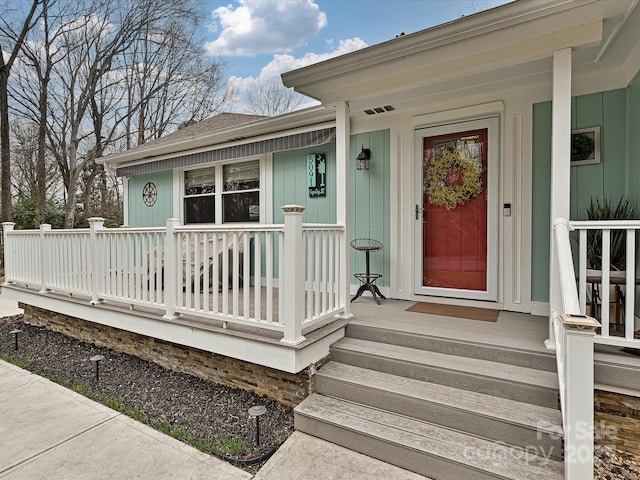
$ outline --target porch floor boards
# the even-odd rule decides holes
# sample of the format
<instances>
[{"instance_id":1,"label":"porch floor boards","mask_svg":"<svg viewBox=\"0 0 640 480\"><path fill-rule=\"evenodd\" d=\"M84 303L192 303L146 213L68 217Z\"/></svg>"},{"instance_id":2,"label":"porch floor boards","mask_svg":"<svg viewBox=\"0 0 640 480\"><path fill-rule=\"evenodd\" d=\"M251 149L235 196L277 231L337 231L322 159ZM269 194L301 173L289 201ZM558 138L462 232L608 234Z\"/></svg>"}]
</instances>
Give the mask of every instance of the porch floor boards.
<instances>
[{"instance_id":1,"label":"porch floor boards","mask_svg":"<svg viewBox=\"0 0 640 480\"><path fill-rule=\"evenodd\" d=\"M383 300L379 307L370 297L364 297L351 304L351 310L354 315L349 324L367 326L414 334L451 339L478 344L484 344L542 353L554 354L545 348L544 342L548 337L548 318L524 313L501 311L496 322L490 322L437 315L409 312L404 310L416 302L400 300ZM624 352L616 347L596 344L594 353L595 367L595 382L598 387L625 389L632 391L640 391L640 356Z\"/></svg>"},{"instance_id":2,"label":"porch floor boards","mask_svg":"<svg viewBox=\"0 0 640 480\"><path fill-rule=\"evenodd\" d=\"M384 300L380 306L376 305L372 299L365 297L351 304L354 317L349 323L405 332L460 340L541 352L547 352L543 341L548 338L548 318L513 312L501 311L496 322L490 322L429 314L409 312L405 309L416 302L400 300Z\"/></svg>"}]
</instances>

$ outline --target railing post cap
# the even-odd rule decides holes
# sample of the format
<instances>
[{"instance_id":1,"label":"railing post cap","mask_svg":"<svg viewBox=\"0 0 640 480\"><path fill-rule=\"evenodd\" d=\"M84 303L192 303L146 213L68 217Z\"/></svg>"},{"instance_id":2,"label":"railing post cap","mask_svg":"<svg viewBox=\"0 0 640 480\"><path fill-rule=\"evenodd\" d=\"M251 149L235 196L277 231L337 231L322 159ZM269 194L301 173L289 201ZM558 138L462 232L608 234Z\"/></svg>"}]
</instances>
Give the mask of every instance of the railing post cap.
<instances>
[{"instance_id":1,"label":"railing post cap","mask_svg":"<svg viewBox=\"0 0 640 480\"><path fill-rule=\"evenodd\" d=\"M285 214L290 213L297 213L301 214L305 211L305 207L304 206L296 205L285 205L281 207L282 210Z\"/></svg>"},{"instance_id":2,"label":"railing post cap","mask_svg":"<svg viewBox=\"0 0 640 480\"><path fill-rule=\"evenodd\" d=\"M101 217L90 217L88 220L89 223L100 223L105 221L105 218Z\"/></svg>"},{"instance_id":3,"label":"railing post cap","mask_svg":"<svg viewBox=\"0 0 640 480\"><path fill-rule=\"evenodd\" d=\"M600 322L594 318L589 316L576 314L565 314L558 316L561 322L565 327L585 331L594 331L601 326Z\"/></svg>"},{"instance_id":4,"label":"railing post cap","mask_svg":"<svg viewBox=\"0 0 640 480\"><path fill-rule=\"evenodd\" d=\"M9 229L13 229L15 226L15 222L2 222L3 229L5 230Z\"/></svg>"}]
</instances>

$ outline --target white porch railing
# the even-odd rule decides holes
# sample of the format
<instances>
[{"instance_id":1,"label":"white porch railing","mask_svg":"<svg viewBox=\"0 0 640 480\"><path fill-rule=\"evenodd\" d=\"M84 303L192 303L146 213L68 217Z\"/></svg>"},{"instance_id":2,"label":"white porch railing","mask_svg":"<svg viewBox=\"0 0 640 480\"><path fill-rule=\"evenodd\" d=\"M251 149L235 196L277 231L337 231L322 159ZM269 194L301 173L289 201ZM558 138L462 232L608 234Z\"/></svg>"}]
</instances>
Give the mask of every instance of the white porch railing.
<instances>
[{"instance_id":1,"label":"white porch railing","mask_svg":"<svg viewBox=\"0 0 640 480\"><path fill-rule=\"evenodd\" d=\"M558 303L551 305L550 320L550 339L556 354L560 399L563 423L565 476L566 480L581 480L593 478L594 460L594 405L593 400L594 376L594 341L595 331L599 324L596 320L581 313L570 242L568 221L559 219L554 222L554 231L552 237L552 264L556 266L557 271L551 271L552 285L559 285L559 294L554 297Z\"/></svg>"},{"instance_id":2,"label":"white porch railing","mask_svg":"<svg viewBox=\"0 0 640 480\"><path fill-rule=\"evenodd\" d=\"M640 339L635 338L635 331L640 328L640 320L635 316L636 287L639 282L636 278L636 255L637 233L640 228L640 220L609 220L605 221L569 221L569 229L579 232L578 279L580 313L597 317L602 325L601 331L595 338L596 343L635 348L640 348ZM611 240L613 231L625 232L626 246L626 263L625 272L610 271ZM589 231L601 231L602 239L602 254L601 271L587 271L587 236Z\"/></svg>"},{"instance_id":3,"label":"white porch railing","mask_svg":"<svg viewBox=\"0 0 640 480\"><path fill-rule=\"evenodd\" d=\"M339 278L340 264L346 257L343 227L334 225L302 225L303 207L284 207L285 225L219 226L180 226L177 219L169 219L165 228L104 228L102 219L90 219L90 229L52 230L47 224L34 231L15 231L10 223L4 224L5 240L5 283L35 288L41 293L54 292L89 297L92 304L103 302L144 307L158 312L169 320L181 314L222 321L224 326L234 323L283 332L282 343L297 344L304 340L303 332L345 311L339 293L344 281Z\"/></svg>"}]
</instances>

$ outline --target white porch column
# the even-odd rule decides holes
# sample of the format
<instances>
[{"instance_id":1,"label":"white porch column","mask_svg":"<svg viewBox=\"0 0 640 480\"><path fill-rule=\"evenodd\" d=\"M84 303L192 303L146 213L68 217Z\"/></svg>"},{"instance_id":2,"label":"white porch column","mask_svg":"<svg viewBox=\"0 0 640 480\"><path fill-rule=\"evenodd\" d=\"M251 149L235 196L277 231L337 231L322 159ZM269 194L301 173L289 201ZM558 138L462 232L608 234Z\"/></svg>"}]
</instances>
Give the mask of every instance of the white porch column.
<instances>
[{"instance_id":1,"label":"white porch column","mask_svg":"<svg viewBox=\"0 0 640 480\"><path fill-rule=\"evenodd\" d=\"M280 343L294 345L301 343L305 338L302 334L302 323L304 315L305 280L305 252L303 244L302 219L305 207L297 205L286 205L282 207L284 215L284 248L281 252L286 252L287 258L284 264L284 271L280 272L283 294L286 301L280 305L284 326L284 335Z\"/></svg>"},{"instance_id":2,"label":"white porch column","mask_svg":"<svg viewBox=\"0 0 640 480\"><path fill-rule=\"evenodd\" d=\"M351 318L350 305L350 255L349 248L350 228L349 179L350 171L349 167L350 137L350 120L349 105L345 100L336 104L336 195L337 223L344 226L344 231L340 245L340 268L339 277L340 281L339 292L339 305L344 305L344 314L340 317Z\"/></svg>"},{"instance_id":3,"label":"white porch column","mask_svg":"<svg viewBox=\"0 0 640 480\"><path fill-rule=\"evenodd\" d=\"M594 461L593 457L594 447L594 404L593 400L594 390L594 340L596 329L601 325L594 319L590 317L560 315L562 343L561 350L558 354L562 356L562 370L559 374L560 386L564 391L560 397L564 398L563 409L565 479L570 480L584 480L593 478Z\"/></svg>"},{"instance_id":4,"label":"white porch column","mask_svg":"<svg viewBox=\"0 0 640 480\"><path fill-rule=\"evenodd\" d=\"M13 222L3 222L2 225L3 231L4 253L4 262L5 276L4 285L8 285L11 281L7 280L15 275L14 268L14 263L15 251L13 248L13 238L7 233L14 231L15 223Z\"/></svg>"},{"instance_id":5,"label":"white porch column","mask_svg":"<svg viewBox=\"0 0 640 480\"><path fill-rule=\"evenodd\" d=\"M46 246L46 233L51 231L51 224L40 224L40 273L41 287L39 293L46 293L47 289L46 284L49 279L50 270L49 267L49 261L50 257L47 253Z\"/></svg>"},{"instance_id":6,"label":"white porch column","mask_svg":"<svg viewBox=\"0 0 640 480\"><path fill-rule=\"evenodd\" d=\"M98 294L100 283L100 278L102 277L101 266L101 260L103 256L103 253L98 243L97 231L104 229L104 218L98 217L92 217L88 219L90 227L90 249L92 262L91 273L91 292L92 296L90 304L95 305L101 302Z\"/></svg>"},{"instance_id":7,"label":"white porch column","mask_svg":"<svg viewBox=\"0 0 640 480\"><path fill-rule=\"evenodd\" d=\"M551 186L550 231L549 303L551 311L549 315L549 338L545 343L548 348L554 348L554 338L552 312L562 313L560 286L557 267L557 253L554 248L553 239L554 235L553 224L556 218L570 219L570 148L571 126L571 91L572 69L572 50L568 48L554 52L553 61L552 131Z\"/></svg>"},{"instance_id":8,"label":"white porch column","mask_svg":"<svg viewBox=\"0 0 640 480\"><path fill-rule=\"evenodd\" d=\"M178 281L178 271L177 244L175 230L180 224L180 220L175 218L169 218L166 222L166 228L164 250L164 272L160 279L156 278L156 285L163 285L164 289L165 312L164 319L175 319L177 315L175 311L177 292L178 288L182 288Z\"/></svg>"}]
</instances>

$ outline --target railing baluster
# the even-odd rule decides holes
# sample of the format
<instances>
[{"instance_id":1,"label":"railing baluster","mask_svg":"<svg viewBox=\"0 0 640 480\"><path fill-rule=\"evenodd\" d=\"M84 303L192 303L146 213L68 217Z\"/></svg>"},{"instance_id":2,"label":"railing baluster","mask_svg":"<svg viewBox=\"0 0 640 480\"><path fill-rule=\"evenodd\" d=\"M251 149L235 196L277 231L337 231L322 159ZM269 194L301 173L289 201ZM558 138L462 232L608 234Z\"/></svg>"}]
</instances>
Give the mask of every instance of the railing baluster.
<instances>
[{"instance_id":1,"label":"railing baluster","mask_svg":"<svg viewBox=\"0 0 640 480\"><path fill-rule=\"evenodd\" d=\"M202 273L204 266L201 256L200 238L201 238L200 232L193 235L194 249L193 276L193 293L194 297L193 308L196 310L200 310L200 297ZM204 289L204 285L202 283L202 289Z\"/></svg>"},{"instance_id":2,"label":"railing baluster","mask_svg":"<svg viewBox=\"0 0 640 480\"><path fill-rule=\"evenodd\" d=\"M600 288L601 304L601 319L602 327L601 334L604 338L609 336L610 316L610 238L611 229L603 229L602 234L602 249L601 272L601 284Z\"/></svg>"},{"instance_id":3,"label":"railing baluster","mask_svg":"<svg viewBox=\"0 0 640 480\"><path fill-rule=\"evenodd\" d=\"M273 323L273 283L274 275L273 269L274 247L273 243L274 237L274 232L267 232L265 241L266 259L266 319L268 323ZM280 322L281 317L280 315L279 320Z\"/></svg>"},{"instance_id":4,"label":"railing baluster","mask_svg":"<svg viewBox=\"0 0 640 480\"><path fill-rule=\"evenodd\" d=\"M212 254L212 272L213 276L212 285L213 290L212 299L212 311L216 313L219 311L220 276L219 278L220 258L221 252L219 249L220 238L219 233L215 232L212 235L212 245L213 249Z\"/></svg>"},{"instance_id":5,"label":"railing baluster","mask_svg":"<svg viewBox=\"0 0 640 480\"><path fill-rule=\"evenodd\" d=\"M202 285L202 293L201 293L203 301L202 307L203 311L209 311L210 287L211 283L210 282L211 254L209 250L210 244L210 238L208 233L203 233L203 243L202 241L203 249L203 267L202 278L203 276Z\"/></svg>"},{"instance_id":6,"label":"railing baluster","mask_svg":"<svg viewBox=\"0 0 640 480\"><path fill-rule=\"evenodd\" d=\"M262 259L261 255L262 247L262 232L256 232L254 239L254 282L254 308L253 317L258 320L263 320L262 314L261 294L262 285L261 278L262 272L261 268Z\"/></svg>"},{"instance_id":7,"label":"railing baluster","mask_svg":"<svg viewBox=\"0 0 640 480\"><path fill-rule=\"evenodd\" d=\"M322 287L321 280L321 267L320 263L322 258L321 253L321 248L322 232L316 231L314 234L314 253L315 257L314 276L314 281L312 285L312 289L314 298L314 307L313 316L320 316L320 299L321 301L320 292Z\"/></svg>"},{"instance_id":8,"label":"railing baluster","mask_svg":"<svg viewBox=\"0 0 640 480\"><path fill-rule=\"evenodd\" d=\"M323 313L327 311L328 307L328 268L329 264L328 255L328 244L330 240L330 232L323 230L322 235L322 274L321 283L322 287L321 292L322 303L321 310Z\"/></svg>"},{"instance_id":9,"label":"railing baluster","mask_svg":"<svg viewBox=\"0 0 640 480\"><path fill-rule=\"evenodd\" d=\"M278 286L278 305L277 312L279 324L284 325L284 315L283 310L285 305L284 296L285 290L283 284L283 277L286 277L284 262L285 253L284 232L277 232L278 244L278 252L279 250L278 259L279 259L278 266L279 283ZM302 278L301 281L305 281Z\"/></svg>"},{"instance_id":10,"label":"railing baluster","mask_svg":"<svg viewBox=\"0 0 640 480\"><path fill-rule=\"evenodd\" d=\"M315 264L314 259L316 251L314 241L314 232L310 231L304 232L306 259L305 257L306 269L305 281L306 303L306 313L305 318L313 317L313 306L314 284L313 286L314 278L314 270Z\"/></svg>"},{"instance_id":11,"label":"railing baluster","mask_svg":"<svg viewBox=\"0 0 640 480\"><path fill-rule=\"evenodd\" d=\"M242 277L243 281L242 285L243 295L243 317L246 319L251 318L250 311L250 268L251 264L250 259L251 259L250 238L248 232L242 232L243 260L243 272Z\"/></svg>"},{"instance_id":12,"label":"railing baluster","mask_svg":"<svg viewBox=\"0 0 640 480\"><path fill-rule=\"evenodd\" d=\"M626 274L625 299L624 311L625 327L625 339L634 341L635 323L635 285L636 257L635 253L636 237L634 229L626 229Z\"/></svg>"},{"instance_id":13,"label":"railing baluster","mask_svg":"<svg viewBox=\"0 0 640 480\"><path fill-rule=\"evenodd\" d=\"M224 315L228 315L228 310L229 270L228 240L228 234L222 234L222 280L222 312Z\"/></svg>"},{"instance_id":14,"label":"railing baluster","mask_svg":"<svg viewBox=\"0 0 640 480\"><path fill-rule=\"evenodd\" d=\"M233 315L234 317L238 317L239 313L239 273L239 234L235 231L232 235L232 269L231 273L232 279L232 293Z\"/></svg>"}]
</instances>

